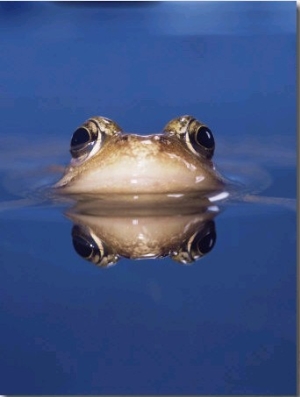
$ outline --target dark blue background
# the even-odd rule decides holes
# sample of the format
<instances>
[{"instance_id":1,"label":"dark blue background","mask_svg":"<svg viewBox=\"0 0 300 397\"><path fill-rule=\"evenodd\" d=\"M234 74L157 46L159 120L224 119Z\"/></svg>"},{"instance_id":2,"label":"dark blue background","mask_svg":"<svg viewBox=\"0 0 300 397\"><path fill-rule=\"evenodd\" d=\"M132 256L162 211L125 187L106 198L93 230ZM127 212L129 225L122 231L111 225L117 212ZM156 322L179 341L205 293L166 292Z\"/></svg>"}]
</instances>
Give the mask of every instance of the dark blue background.
<instances>
[{"instance_id":1,"label":"dark blue background","mask_svg":"<svg viewBox=\"0 0 300 397\"><path fill-rule=\"evenodd\" d=\"M70 233L71 225L56 207L32 207L0 212L1 231L0 248L0 386L2 394L177 394L296 394L296 214L283 206L241 204L229 206L216 220L218 240L213 251L192 267L183 267L169 260L122 261L113 268L102 270L80 259L72 249ZM26 178L12 179L11 175L58 159L68 163L68 145L72 131L88 117L99 114L115 119L127 132L156 133L172 118L182 114L192 114L212 127L217 143L216 162L244 159L246 151L249 164L263 163L274 181L265 193L270 196L295 198L296 192L296 2L227 2L73 3L0 3L1 51L0 86L1 200L8 200L7 186L17 191L26 186ZM61 143L51 156L52 141ZM235 170L243 173L241 162Z\"/></svg>"}]
</instances>

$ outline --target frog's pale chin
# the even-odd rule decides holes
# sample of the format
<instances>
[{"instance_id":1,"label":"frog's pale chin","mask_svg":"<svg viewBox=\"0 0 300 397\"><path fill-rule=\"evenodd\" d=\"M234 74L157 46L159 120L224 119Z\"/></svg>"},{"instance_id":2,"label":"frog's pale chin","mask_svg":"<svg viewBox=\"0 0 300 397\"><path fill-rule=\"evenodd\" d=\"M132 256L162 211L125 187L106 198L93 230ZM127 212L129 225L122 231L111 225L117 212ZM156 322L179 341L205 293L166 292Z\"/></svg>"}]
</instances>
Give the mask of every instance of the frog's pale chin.
<instances>
[{"instance_id":1,"label":"frog's pale chin","mask_svg":"<svg viewBox=\"0 0 300 397\"><path fill-rule=\"evenodd\" d=\"M156 163L143 165L138 167L131 168L129 164L121 164L119 162L117 166L112 164L97 170L90 170L85 173L81 173L70 179L70 175L66 175L55 187L62 187L65 193L75 194L80 193L117 194L171 194L186 193L200 191L218 191L224 187L224 183L213 170L201 169L189 169L179 166L163 166Z\"/></svg>"}]
</instances>

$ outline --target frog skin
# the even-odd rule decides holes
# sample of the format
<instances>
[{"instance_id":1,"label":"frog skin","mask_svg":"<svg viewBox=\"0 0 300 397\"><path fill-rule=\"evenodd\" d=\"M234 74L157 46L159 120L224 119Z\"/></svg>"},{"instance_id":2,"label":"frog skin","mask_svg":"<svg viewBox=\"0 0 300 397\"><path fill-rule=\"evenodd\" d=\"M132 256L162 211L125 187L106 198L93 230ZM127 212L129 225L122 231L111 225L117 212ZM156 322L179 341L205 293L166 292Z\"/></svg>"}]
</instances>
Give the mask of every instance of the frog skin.
<instances>
[{"instance_id":1,"label":"frog skin","mask_svg":"<svg viewBox=\"0 0 300 397\"><path fill-rule=\"evenodd\" d=\"M166 125L161 134L146 135L125 134L115 122L104 117L95 117L91 118L77 128L72 137L70 150L72 157L71 162L60 181L56 183L55 188L62 193L75 194L108 195L112 197L116 195L143 195L156 194L171 195L201 192L219 192L223 190L225 183L221 176L216 170L212 161L215 147L215 142L211 130L205 125L191 116L186 115L173 119Z\"/></svg>"}]
</instances>

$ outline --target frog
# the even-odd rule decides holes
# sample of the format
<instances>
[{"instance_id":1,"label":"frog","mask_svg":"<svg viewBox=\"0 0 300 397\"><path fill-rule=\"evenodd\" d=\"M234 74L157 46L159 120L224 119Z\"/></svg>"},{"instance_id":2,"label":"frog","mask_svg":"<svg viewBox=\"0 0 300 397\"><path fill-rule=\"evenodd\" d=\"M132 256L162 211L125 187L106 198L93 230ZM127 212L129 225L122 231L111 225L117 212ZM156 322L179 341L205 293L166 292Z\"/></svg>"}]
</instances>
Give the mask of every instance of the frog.
<instances>
[{"instance_id":1,"label":"frog","mask_svg":"<svg viewBox=\"0 0 300 397\"><path fill-rule=\"evenodd\" d=\"M110 119L99 116L91 117L75 130L71 139L70 150L72 158L68 166L52 161L59 155L61 159L65 158L65 143L57 142L49 142L45 151L45 142L29 146L30 152L24 150L24 145L19 145L11 154L11 147L17 138L12 136L7 148L2 150L2 166L7 170L7 162L13 167L12 171L3 182L7 191L17 195L16 199L0 202L0 212L44 203L60 205L86 201L88 206L96 204L106 211L110 208L121 207L128 212L133 207L151 208L156 212L164 213L170 211L176 213L195 208L209 207L213 205L225 205L237 202L247 202L270 205L283 206L295 212L296 202L295 198L261 196L260 192L266 189L272 182L269 173L260 166L260 161L270 162L270 157L265 157L269 153L273 154L280 149L276 146L266 150L264 145L257 145L253 148L250 162L244 164L245 145L236 149L230 143L229 165L220 160L221 168L217 169L213 161L216 145L212 131L207 125L192 116L184 115L173 119L167 123L160 133L149 135L143 135L124 133L119 125ZM293 164L293 153L284 154L280 146L281 156L272 156L276 161L289 159ZM32 159L35 155L43 163L50 163L47 167L36 167ZM226 154L220 138L221 155ZM9 162L13 155L19 162ZM254 144L250 142L246 149L252 148ZM32 170L26 167L32 164Z\"/></svg>"},{"instance_id":2,"label":"frog","mask_svg":"<svg viewBox=\"0 0 300 397\"><path fill-rule=\"evenodd\" d=\"M146 195L158 196L176 197L191 194L195 195L221 192L225 189L226 181L217 170L212 160L215 149L215 140L211 129L203 122L190 115L184 115L173 119L166 124L161 133L146 135L124 133L120 126L114 121L108 118L100 116L91 117L75 130L71 139L70 150L72 158L62 177L54 186L59 193L70 195L100 195L107 198L130 196L137 198Z\"/></svg>"}]
</instances>

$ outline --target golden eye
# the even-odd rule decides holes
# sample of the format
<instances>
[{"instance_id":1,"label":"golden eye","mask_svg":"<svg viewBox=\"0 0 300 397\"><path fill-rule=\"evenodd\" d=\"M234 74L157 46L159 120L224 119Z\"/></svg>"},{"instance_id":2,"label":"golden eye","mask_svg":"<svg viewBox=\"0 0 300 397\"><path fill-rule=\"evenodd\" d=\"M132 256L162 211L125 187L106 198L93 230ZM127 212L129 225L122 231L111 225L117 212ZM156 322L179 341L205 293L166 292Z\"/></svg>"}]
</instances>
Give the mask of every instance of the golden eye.
<instances>
[{"instance_id":1,"label":"golden eye","mask_svg":"<svg viewBox=\"0 0 300 397\"><path fill-rule=\"evenodd\" d=\"M73 158L78 158L91 152L98 138L98 133L97 131L93 131L90 129L84 126L82 126L75 130L75 132L74 132L71 140L70 151Z\"/></svg>"},{"instance_id":2,"label":"golden eye","mask_svg":"<svg viewBox=\"0 0 300 397\"><path fill-rule=\"evenodd\" d=\"M80 161L85 160L89 157L93 155L100 150L104 143L107 138L121 133L122 131L120 127L113 121L104 117L93 117L88 120L81 126L75 130L72 137L70 147L70 152L73 158Z\"/></svg>"},{"instance_id":3,"label":"golden eye","mask_svg":"<svg viewBox=\"0 0 300 397\"><path fill-rule=\"evenodd\" d=\"M207 158L207 159L211 159L214 153L215 145L215 141L212 132L208 127L197 120L192 120L188 127L185 138L187 143L191 150Z\"/></svg>"},{"instance_id":4,"label":"golden eye","mask_svg":"<svg viewBox=\"0 0 300 397\"><path fill-rule=\"evenodd\" d=\"M200 126L199 128L193 135L194 144L198 146L202 146L204 148L210 150L214 148L215 144L213 136L211 131L208 127L204 126Z\"/></svg>"},{"instance_id":5,"label":"golden eye","mask_svg":"<svg viewBox=\"0 0 300 397\"><path fill-rule=\"evenodd\" d=\"M189 150L197 155L199 155L208 159L211 159L214 153L215 145L215 141L211 130L205 125L201 122L197 120L192 116L188 115L184 115L179 117L172 120L166 125L164 129L164 133L168 135L175 135L181 140L185 142Z\"/></svg>"}]
</instances>

